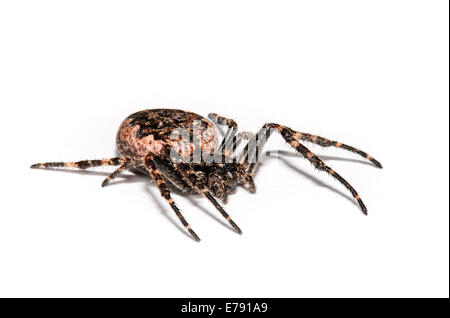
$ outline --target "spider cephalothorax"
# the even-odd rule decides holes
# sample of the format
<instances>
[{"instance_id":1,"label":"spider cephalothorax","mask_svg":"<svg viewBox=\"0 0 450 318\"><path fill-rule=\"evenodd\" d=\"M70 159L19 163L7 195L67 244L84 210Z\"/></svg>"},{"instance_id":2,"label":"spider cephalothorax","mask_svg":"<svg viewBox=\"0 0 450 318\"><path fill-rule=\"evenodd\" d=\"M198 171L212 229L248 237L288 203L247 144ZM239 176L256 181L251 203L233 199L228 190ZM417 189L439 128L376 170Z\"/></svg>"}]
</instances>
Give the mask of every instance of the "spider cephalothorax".
<instances>
[{"instance_id":1,"label":"spider cephalothorax","mask_svg":"<svg viewBox=\"0 0 450 318\"><path fill-rule=\"evenodd\" d=\"M318 136L299 132L285 126L273 123L266 123L256 135L245 132L237 133L237 122L212 113L208 116L210 120L191 112L173 109L151 109L141 111L128 116L121 124L117 134L116 141L119 157L101 160L86 160L75 162L52 162L33 164L31 168L68 167L84 169L97 166L113 165L121 166L103 181L102 186L106 186L116 177L127 170L144 171L154 180L161 193L194 239L200 239L184 218L171 196L171 189L176 188L182 192L200 194L208 199L238 233L242 232L216 199L226 202L227 196L239 186L247 187L250 192L256 191L253 179L255 168L265 143L273 132L279 133L296 151L307 159L318 169L326 172L345 186L359 204L363 212L367 214L367 209L358 194L350 184L326 164L316 155L307 149L300 141L308 141L326 147L331 146L344 149L358 154L369 160L378 167L382 167L379 162L364 152L353 147ZM214 123L228 127L228 130L220 143ZM236 154L237 147L244 138L249 140L240 154Z\"/></svg>"}]
</instances>

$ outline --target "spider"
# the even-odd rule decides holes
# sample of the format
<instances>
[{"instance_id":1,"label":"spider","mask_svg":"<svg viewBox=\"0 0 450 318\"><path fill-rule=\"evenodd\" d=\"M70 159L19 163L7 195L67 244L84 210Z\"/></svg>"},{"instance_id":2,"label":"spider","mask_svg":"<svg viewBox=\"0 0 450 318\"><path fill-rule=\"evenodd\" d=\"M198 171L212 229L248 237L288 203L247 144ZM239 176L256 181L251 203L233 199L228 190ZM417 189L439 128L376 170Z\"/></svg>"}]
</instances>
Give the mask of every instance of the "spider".
<instances>
[{"instance_id":1,"label":"spider","mask_svg":"<svg viewBox=\"0 0 450 318\"><path fill-rule=\"evenodd\" d=\"M355 189L342 177L327 165L315 154L303 145L300 141L307 141L326 147L336 147L353 152L369 160L378 168L382 168L381 164L366 153L351 146L314 135L300 132L276 123L265 123L257 134L243 132L237 133L238 127L235 121L212 113L208 115L209 120L195 113L174 109L150 109L137 112L129 116L121 123L116 138L116 143L119 156L114 158L99 160L86 160L75 162L50 162L33 164L30 168L45 168L64 167L84 169L99 166L120 166L102 182L103 187L127 170L142 171L152 178L159 189L161 195L168 203L185 228L196 241L201 240L183 216L171 196L171 189L177 189L185 193L195 193L206 197L238 233L243 233L216 199L226 203L227 197L237 186L243 186L254 194L255 188L253 178L260 154L266 142L273 132L279 133L287 143L319 170L327 173L345 186L350 192L366 215L367 209ZM220 144L214 123L228 128ZM239 155L235 151L242 140L249 140Z\"/></svg>"}]
</instances>

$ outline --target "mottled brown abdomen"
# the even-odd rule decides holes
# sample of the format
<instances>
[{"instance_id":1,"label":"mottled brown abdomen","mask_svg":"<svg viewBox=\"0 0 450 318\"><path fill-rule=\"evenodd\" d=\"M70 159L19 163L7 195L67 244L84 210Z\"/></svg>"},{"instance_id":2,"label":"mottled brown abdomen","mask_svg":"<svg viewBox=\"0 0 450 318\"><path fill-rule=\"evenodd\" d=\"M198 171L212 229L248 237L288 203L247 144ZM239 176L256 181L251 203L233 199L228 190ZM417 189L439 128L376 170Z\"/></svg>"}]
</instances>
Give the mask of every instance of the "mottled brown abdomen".
<instances>
[{"instance_id":1,"label":"mottled brown abdomen","mask_svg":"<svg viewBox=\"0 0 450 318\"><path fill-rule=\"evenodd\" d=\"M200 150L209 153L214 151L217 143L216 132L212 123L205 118L195 113L174 109L151 109L141 111L128 116L121 124L116 137L117 148L120 155L134 160L139 163L143 163L145 156L151 153L157 155L168 145L174 150L178 152L182 157L187 158L200 146ZM199 143L191 142L192 136L199 137ZM186 138L187 134L191 138Z\"/></svg>"}]
</instances>

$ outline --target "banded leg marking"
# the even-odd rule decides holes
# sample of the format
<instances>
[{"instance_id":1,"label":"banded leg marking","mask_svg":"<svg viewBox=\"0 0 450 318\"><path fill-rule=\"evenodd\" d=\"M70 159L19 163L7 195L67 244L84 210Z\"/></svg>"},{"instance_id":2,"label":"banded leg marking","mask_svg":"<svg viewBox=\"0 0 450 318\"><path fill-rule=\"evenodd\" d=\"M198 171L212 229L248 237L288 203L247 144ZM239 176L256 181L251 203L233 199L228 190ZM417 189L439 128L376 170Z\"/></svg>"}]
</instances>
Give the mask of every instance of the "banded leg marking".
<instances>
[{"instance_id":1,"label":"banded leg marking","mask_svg":"<svg viewBox=\"0 0 450 318\"><path fill-rule=\"evenodd\" d=\"M200 239L196 233L192 229L171 197L170 192L155 164L149 155L145 160L146 167L153 178L159 189L162 197L166 200L181 222L186 229L196 241L200 241Z\"/></svg>"},{"instance_id":2,"label":"banded leg marking","mask_svg":"<svg viewBox=\"0 0 450 318\"><path fill-rule=\"evenodd\" d=\"M122 165L105 179L102 183L102 187L104 187L111 183L113 179L117 177L123 173L126 170L132 166L130 162L126 162Z\"/></svg>"},{"instance_id":3,"label":"banded leg marking","mask_svg":"<svg viewBox=\"0 0 450 318\"><path fill-rule=\"evenodd\" d=\"M383 168L380 162L365 152L354 147L336 141L330 140L326 138L311 134L298 132L291 129L287 128L293 134L293 138L297 140L302 140L311 142L319 145L323 147L331 147L331 146L339 148L355 153L368 160L372 162L375 166L379 168Z\"/></svg>"},{"instance_id":4,"label":"banded leg marking","mask_svg":"<svg viewBox=\"0 0 450 318\"><path fill-rule=\"evenodd\" d=\"M193 188L198 193L206 197L215 207L229 223L236 231L237 233L242 234L241 230L219 203L215 199L206 185L200 180L198 178L194 171L186 165L182 164L172 163L173 168L175 169L187 184Z\"/></svg>"},{"instance_id":5,"label":"banded leg marking","mask_svg":"<svg viewBox=\"0 0 450 318\"><path fill-rule=\"evenodd\" d=\"M86 160L74 162L53 162L37 163L30 166L30 167L35 169L40 168L40 169L61 167L70 168L86 169L91 167L104 166L115 166L124 164L127 161L126 158L116 157L114 158L98 160Z\"/></svg>"}]
</instances>

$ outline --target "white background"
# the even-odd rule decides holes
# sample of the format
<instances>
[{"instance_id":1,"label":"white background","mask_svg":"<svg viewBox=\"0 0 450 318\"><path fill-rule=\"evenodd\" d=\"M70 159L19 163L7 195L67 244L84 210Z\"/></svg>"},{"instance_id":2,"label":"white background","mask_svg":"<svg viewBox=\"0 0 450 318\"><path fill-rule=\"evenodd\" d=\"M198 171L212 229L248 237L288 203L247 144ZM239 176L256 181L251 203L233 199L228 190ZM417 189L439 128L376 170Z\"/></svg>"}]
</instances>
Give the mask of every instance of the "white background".
<instances>
[{"instance_id":1,"label":"white background","mask_svg":"<svg viewBox=\"0 0 450 318\"><path fill-rule=\"evenodd\" d=\"M1 206L0 219L0 296L176 296L273 297L358 296L449 296L449 291L448 66L448 1L217 1L2 1L0 5ZM256 177L257 193L253 195L240 188L225 207L244 231L241 237L228 228L214 208L202 198L173 196L202 241L198 244L188 237L155 186L143 177L128 175L105 188L99 186L112 167L99 168L86 173L32 170L27 167L34 162L107 158L115 155L115 132L123 118L137 110L159 107L180 108L203 114L216 112L236 119L242 129L255 131L266 122L276 122L360 147L384 163L381 171L352 153L306 145L355 186L368 207L369 215L364 217L344 187L300 157L285 155L265 161ZM293 153L281 137L274 135L267 147Z\"/></svg>"}]
</instances>

